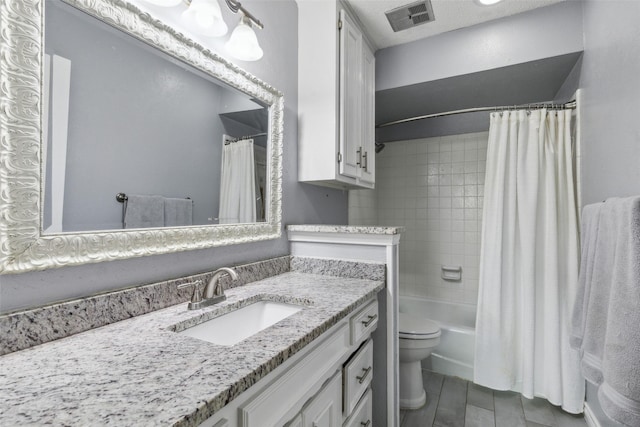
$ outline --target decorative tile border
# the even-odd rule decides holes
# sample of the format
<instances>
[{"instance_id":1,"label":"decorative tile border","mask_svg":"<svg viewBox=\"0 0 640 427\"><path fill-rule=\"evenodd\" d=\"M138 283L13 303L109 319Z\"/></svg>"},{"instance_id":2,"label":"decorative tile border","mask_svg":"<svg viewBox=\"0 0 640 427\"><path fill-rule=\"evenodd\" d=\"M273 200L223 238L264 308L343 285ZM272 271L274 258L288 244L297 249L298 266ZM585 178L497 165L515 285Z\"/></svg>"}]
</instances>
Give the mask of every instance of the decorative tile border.
<instances>
[{"instance_id":1,"label":"decorative tile border","mask_svg":"<svg viewBox=\"0 0 640 427\"><path fill-rule=\"evenodd\" d=\"M207 282L213 276L213 271L184 277L79 299L0 316L0 355L28 348L116 322L189 301L192 293L191 289L177 289L177 285L200 280ZM224 288L235 287L284 273L289 271L290 256L281 257L234 267L239 279L232 284L226 275L220 279Z\"/></svg>"}]
</instances>

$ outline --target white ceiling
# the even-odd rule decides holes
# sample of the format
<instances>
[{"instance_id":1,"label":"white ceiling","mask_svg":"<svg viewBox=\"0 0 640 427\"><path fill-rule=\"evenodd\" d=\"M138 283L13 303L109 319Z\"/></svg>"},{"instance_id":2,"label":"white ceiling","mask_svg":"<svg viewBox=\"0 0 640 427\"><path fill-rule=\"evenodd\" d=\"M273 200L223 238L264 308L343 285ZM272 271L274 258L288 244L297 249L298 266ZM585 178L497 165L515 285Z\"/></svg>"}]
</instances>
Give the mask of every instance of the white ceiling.
<instances>
[{"instance_id":1,"label":"white ceiling","mask_svg":"<svg viewBox=\"0 0 640 427\"><path fill-rule=\"evenodd\" d=\"M565 0L504 0L496 5L488 6L481 6L473 0L432 0L435 21L402 31L394 33L390 26L385 14L386 11L415 2L417 0L346 0L358 16L371 40L379 49L409 42L446 32L466 27L545 6Z\"/></svg>"}]
</instances>

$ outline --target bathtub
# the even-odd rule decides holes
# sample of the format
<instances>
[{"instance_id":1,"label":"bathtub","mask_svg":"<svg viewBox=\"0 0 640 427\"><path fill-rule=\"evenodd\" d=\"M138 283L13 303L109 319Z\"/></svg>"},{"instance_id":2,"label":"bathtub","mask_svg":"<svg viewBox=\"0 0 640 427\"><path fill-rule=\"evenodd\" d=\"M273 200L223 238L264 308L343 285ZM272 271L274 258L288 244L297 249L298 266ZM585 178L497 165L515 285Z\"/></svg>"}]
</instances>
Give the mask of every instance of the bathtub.
<instances>
[{"instance_id":1,"label":"bathtub","mask_svg":"<svg viewBox=\"0 0 640 427\"><path fill-rule=\"evenodd\" d=\"M421 363L424 369L447 375L456 376L469 380L473 380L473 365L475 338L475 328L476 306L471 304L453 303L414 297L399 296L399 312L421 316L436 321L441 327L441 340L439 344L428 358Z\"/></svg>"}]
</instances>

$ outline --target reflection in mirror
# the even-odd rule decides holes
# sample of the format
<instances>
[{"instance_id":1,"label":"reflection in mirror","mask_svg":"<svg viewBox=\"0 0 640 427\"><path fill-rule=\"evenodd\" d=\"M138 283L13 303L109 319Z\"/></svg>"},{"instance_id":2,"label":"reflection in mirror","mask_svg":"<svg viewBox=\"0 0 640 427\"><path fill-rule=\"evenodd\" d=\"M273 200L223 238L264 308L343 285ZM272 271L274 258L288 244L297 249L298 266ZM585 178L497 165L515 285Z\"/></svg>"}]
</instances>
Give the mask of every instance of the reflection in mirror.
<instances>
[{"instance_id":1,"label":"reflection in mirror","mask_svg":"<svg viewBox=\"0 0 640 427\"><path fill-rule=\"evenodd\" d=\"M45 51L43 93L43 165L44 192L42 226L44 234L97 230L263 222L267 220L267 160L269 114L267 105L149 46L58 0L49 0L45 8Z\"/></svg>"}]
</instances>

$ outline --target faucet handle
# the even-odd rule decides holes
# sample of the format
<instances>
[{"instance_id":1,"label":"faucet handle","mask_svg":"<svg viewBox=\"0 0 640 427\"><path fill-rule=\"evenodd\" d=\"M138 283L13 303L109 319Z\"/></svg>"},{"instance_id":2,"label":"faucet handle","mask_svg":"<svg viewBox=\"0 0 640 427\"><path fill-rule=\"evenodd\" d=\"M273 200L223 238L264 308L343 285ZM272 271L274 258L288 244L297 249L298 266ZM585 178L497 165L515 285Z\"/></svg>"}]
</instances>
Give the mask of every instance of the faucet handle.
<instances>
[{"instance_id":1,"label":"faucet handle","mask_svg":"<svg viewBox=\"0 0 640 427\"><path fill-rule=\"evenodd\" d=\"M204 284L202 280L197 280L197 281L185 283L177 286L178 289L182 289L190 286L194 286L194 291L191 299L190 304L202 302L202 293L200 287L200 286Z\"/></svg>"}]
</instances>

